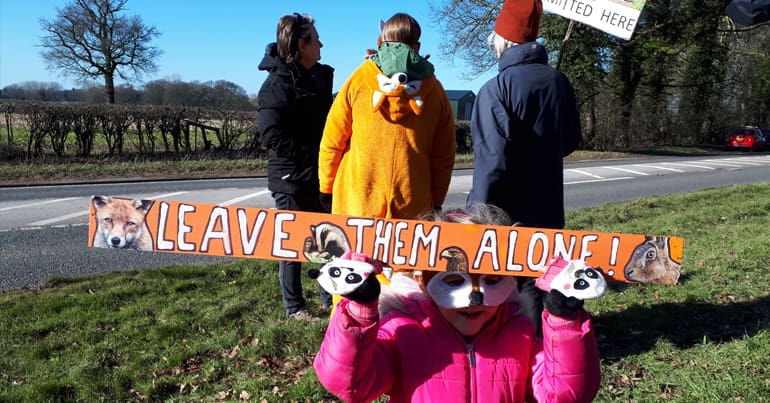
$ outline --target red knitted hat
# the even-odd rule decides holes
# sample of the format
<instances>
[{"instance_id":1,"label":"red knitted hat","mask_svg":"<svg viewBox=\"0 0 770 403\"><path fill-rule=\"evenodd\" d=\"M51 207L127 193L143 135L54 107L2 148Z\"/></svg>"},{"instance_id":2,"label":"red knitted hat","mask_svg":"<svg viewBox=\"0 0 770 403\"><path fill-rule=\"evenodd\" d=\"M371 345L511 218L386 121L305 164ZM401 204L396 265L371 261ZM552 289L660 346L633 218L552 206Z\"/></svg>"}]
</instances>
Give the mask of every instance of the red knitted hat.
<instances>
[{"instance_id":1,"label":"red knitted hat","mask_svg":"<svg viewBox=\"0 0 770 403\"><path fill-rule=\"evenodd\" d=\"M499 35L509 41L520 44L535 41L538 35L543 8L541 0L506 0L497 19L493 30Z\"/></svg>"}]
</instances>

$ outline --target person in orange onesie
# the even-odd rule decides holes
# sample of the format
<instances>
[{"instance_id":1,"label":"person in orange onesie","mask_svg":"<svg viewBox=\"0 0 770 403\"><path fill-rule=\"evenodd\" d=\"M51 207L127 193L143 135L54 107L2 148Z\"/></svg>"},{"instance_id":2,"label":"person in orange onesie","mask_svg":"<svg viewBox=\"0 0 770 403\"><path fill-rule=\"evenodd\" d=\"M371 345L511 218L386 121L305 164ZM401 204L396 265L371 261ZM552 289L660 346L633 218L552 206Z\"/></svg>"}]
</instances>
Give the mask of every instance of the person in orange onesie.
<instances>
[{"instance_id":1,"label":"person in orange onesie","mask_svg":"<svg viewBox=\"0 0 770 403\"><path fill-rule=\"evenodd\" d=\"M433 65L419 55L420 26L410 15L399 13L390 18L382 27L377 49L348 79L337 94L326 121L319 154L319 174L320 190L334 214L391 218L413 218L443 204L449 185L455 157L455 125L450 103L442 86L434 75Z\"/></svg>"},{"instance_id":2,"label":"person in orange onesie","mask_svg":"<svg viewBox=\"0 0 770 403\"><path fill-rule=\"evenodd\" d=\"M322 204L333 214L385 218L414 218L442 206L450 183L455 157L455 124L449 100L441 84L434 75L434 66L419 54L421 29L416 20L407 14L397 13L381 26L377 51L371 51L364 63L357 68L340 89L327 116L319 153L319 180ZM379 280L387 283L387 278L378 275Z\"/></svg>"}]
</instances>

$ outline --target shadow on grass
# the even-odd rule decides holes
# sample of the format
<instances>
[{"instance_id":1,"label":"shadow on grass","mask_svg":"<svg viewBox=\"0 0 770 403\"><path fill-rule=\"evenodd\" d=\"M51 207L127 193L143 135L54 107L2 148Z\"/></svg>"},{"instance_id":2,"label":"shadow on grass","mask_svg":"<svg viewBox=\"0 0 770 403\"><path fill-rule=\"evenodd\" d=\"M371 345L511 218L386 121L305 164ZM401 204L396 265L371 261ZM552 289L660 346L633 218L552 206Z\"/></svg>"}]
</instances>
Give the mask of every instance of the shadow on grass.
<instances>
[{"instance_id":1,"label":"shadow on grass","mask_svg":"<svg viewBox=\"0 0 770 403\"><path fill-rule=\"evenodd\" d=\"M736 303L709 303L699 302L665 303L649 305L635 305L618 312L595 315L593 320L599 341L600 354L605 359L613 361L652 350L658 341L666 340L682 350L703 343L705 339L710 342L727 342L745 337L752 337L762 330L770 330L770 297L764 297L752 301Z\"/></svg>"}]
</instances>

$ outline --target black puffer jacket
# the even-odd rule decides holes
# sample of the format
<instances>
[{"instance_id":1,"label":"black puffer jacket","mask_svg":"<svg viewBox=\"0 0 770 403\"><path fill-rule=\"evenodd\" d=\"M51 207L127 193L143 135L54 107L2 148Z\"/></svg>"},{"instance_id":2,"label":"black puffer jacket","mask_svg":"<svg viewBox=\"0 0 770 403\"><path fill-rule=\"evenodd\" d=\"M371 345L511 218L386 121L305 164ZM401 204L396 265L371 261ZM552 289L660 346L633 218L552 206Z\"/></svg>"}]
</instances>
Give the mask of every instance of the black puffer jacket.
<instances>
[{"instance_id":1,"label":"black puffer jacket","mask_svg":"<svg viewBox=\"0 0 770 403\"><path fill-rule=\"evenodd\" d=\"M285 63L277 58L276 43L272 43L267 46L265 55L258 68L269 73L258 94L258 120L257 124L263 146L268 147L268 189L273 192L288 193L319 193L318 164L319 146L326 118L332 102L333 67L318 63L309 70L296 63Z\"/></svg>"}]
</instances>

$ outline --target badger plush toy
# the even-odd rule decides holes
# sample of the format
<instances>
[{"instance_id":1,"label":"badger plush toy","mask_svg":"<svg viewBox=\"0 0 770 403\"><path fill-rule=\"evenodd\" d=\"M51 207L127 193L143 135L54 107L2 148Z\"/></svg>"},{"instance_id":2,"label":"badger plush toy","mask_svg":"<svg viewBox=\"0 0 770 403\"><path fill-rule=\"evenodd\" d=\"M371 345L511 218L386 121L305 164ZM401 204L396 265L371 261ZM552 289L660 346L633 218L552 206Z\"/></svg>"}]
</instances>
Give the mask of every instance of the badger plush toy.
<instances>
[{"instance_id":1,"label":"badger plush toy","mask_svg":"<svg viewBox=\"0 0 770 403\"><path fill-rule=\"evenodd\" d=\"M330 294L348 296L354 291L360 293L366 291L368 285L375 287L379 284L375 278L376 274L382 273L383 268L381 262L370 258L366 255L349 251L347 251L339 257L326 264L319 269L311 269L307 274L312 278L318 281L321 286ZM379 294L379 286L375 292Z\"/></svg>"},{"instance_id":2,"label":"badger plush toy","mask_svg":"<svg viewBox=\"0 0 770 403\"><path fill-rule=\"evenodd\" d=\"M606 281L601 271L590 267L586 263L581 260L573 260L567 261L558 257L551 260L548 267L542 276L535 281L535 285L539 288L545 291L557 290L567 297L573 297L580 300L599 298L605 293L607 286Z\"/></svg>"}]
</instances>

